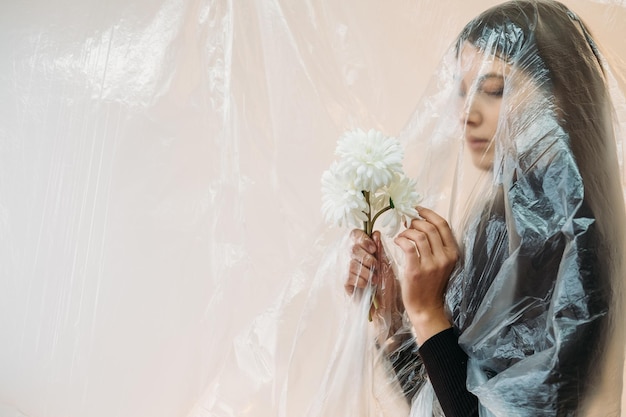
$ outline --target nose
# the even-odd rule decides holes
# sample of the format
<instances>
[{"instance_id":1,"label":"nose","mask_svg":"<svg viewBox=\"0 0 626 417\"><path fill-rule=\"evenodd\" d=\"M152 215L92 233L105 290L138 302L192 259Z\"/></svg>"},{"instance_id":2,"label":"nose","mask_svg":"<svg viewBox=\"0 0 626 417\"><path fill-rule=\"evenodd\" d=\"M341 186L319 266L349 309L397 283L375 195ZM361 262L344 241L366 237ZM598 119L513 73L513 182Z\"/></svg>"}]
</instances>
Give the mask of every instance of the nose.
<instances>
[{"instance_id":1,"label":"nose","mask_svg":"<svg viewBox=\"0 0 626 417\"><path fill-rule=\"evenodd\" d=\"M481 115L476 105L475 100L469 100L464 103L461 110L460 121L463 126L469 125L472 126L477 126L481 123L482 119Z\"/></svg>"}]
</instances>

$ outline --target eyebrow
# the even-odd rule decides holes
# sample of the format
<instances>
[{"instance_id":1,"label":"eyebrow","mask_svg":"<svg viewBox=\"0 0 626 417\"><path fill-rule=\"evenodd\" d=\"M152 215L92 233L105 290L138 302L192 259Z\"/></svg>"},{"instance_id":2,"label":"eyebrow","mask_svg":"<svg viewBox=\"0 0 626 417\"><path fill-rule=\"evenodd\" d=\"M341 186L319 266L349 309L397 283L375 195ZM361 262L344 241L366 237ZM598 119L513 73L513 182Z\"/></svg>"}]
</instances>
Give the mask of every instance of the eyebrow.
<instances>
[{"instance_id":1,"label":"eyebrow","mask_svg":"<svg viewBox=\"0 0 626 417\"><path fill-rule=\"evenodd\" d=\"M497 78L504 80L504 76L502 74L490 72L491 73L488 73L479 77L478 82L479 84L483 82L488 79Z\"/></svg>"},{"instance_id":2,"label":"eyebrow","mask_svg":"<svg viewBox=\"0 0 626 417\"><path fill-rule=\"evenodd\" d=\"M504 77L503 75L498 73L491 72L486 74L482 75L477 79L477 83L481 83L488 79L498 78L504 81ZM455 80L459 80L463 81L462 78L456 75L454 76Z\"/></svg>"},{"instance_id":3,"label":"eyebrow","mask_svg":"<svg viewBox=\"0 0 626 417\"><path fill-rule=\"evenodd\" d=\"M489 72L489 73L479 76L474 85L477 85L482 87L482 85L486 80L491 79L500 79L503 83L505 78L503 74L493 72ZM465 82L461 77L461 85L465 87ZM456 74L454 78L457 78Z\"/></svg>"}]
</instances>

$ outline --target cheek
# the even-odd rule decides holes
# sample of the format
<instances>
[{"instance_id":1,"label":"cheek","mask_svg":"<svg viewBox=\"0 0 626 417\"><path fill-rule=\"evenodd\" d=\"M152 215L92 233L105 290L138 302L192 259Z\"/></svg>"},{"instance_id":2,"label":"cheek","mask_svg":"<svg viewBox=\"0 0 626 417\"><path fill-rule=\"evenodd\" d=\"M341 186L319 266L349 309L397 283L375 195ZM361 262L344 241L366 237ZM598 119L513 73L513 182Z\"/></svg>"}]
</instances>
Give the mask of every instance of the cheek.
<instances>
[{"instance_id":1,"label":"cheek","mask_svg":"<svg viewBox=\"0 0 626 417\"><path fill-rule=\"evenodd\" d=\"M466 97L459 94L453 102L453 111L460 115L466 115L468 112L468 106L467 99Z\"/></svg>"},{"instance_id":2,"label":"cheek","mask_svg":"<svg viewBox=\"0 0 626 417\"><path fill-rule=\"evenodd\" d=\"M490 129L495 133L498 126L502 105L502 100L494 100L485 108L485 112L487 116L486 119L490 125Z\"/></svg>"}]
</instances>

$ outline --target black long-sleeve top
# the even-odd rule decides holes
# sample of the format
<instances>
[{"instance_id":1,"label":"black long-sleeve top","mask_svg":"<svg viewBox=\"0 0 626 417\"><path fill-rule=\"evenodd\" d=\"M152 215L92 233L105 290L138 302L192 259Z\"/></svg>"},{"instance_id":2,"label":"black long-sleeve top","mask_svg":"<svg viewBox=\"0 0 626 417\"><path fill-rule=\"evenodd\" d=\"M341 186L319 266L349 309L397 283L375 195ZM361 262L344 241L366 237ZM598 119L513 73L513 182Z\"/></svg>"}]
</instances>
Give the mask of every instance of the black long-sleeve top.
<instances>
[{"instance_id":1,"label":"black long-sleeve top","mask_svg":"<svg viewBox=\"0 0 626 417\"><path fill-rule=\"evenodd\" d=\"M451 328L434 335L418 348L414 340L407 341L390 358L394 369L408 401L410 401L421 386L425 377L423 373L424 367L427 373L443 411L447 417L469 417L478 416L478 399L466 387L468 357L458 344L458 333L455 328Z\"/></svg>"},{"instance_id":2,"label":"black long-sleeve top","mask_svg":"<svg viewBox=\"0 0 626 417\"><path fill-rule=\"evenodd\" d=\"M469 417L478 416L478 398L468 391L466 387L468 357L458 344L458 336L455 328L450 328L439 333L430 338L419 348L419 352L437 397L446 417Z\"/></svg>"}]
</instances>

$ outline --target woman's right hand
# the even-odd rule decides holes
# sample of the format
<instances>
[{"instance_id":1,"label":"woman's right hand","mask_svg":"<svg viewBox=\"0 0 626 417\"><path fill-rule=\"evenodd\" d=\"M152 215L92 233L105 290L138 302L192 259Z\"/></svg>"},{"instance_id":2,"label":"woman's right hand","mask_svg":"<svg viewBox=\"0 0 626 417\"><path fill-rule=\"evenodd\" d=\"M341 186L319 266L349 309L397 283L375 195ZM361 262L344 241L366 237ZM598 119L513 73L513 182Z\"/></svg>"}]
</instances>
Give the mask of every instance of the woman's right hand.
<instances>
[{"instance_id":1,"label":"woman's right hand","mask_svg":"<svg viewBox=\"0 0 626 417\"><path fill-rule=\"evenodd\" d=\"M399 284L384 250L381 239L380 232L375 231L371 238L362 230L356 229L351 232L351 238L353 243L348 277L344 285L346 292L350 295L361 292L370 285L376 288L375 296L377 301L377 307L371 305L370 314L377 325L382 326L387 329L386 336L390 336L398 330L402 323L402 314L403 308Z\"/></svg>"},{"instance_id":2,"label":"woman's right hand","mask_svg":"<svg viewBox=\"0 0 626 417\"><path fill-rule=\"evenodd\" d=\"M421 218L412 221L410 227L401 233L395 238L395 243L405 252L406 262L402 284L402 299L416 335L416 339L420 345L435 334L452 326L450 321L445 311L445 293L450 276L454 269L459 258L459 250L451 229L446 220L432 210L421 207L418 210Z\"/></svg>"}]
</instances>

